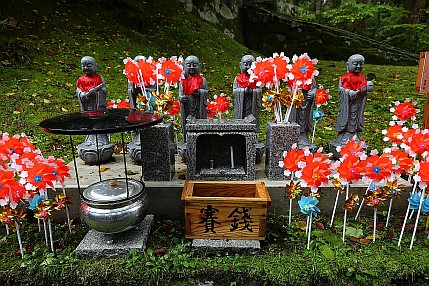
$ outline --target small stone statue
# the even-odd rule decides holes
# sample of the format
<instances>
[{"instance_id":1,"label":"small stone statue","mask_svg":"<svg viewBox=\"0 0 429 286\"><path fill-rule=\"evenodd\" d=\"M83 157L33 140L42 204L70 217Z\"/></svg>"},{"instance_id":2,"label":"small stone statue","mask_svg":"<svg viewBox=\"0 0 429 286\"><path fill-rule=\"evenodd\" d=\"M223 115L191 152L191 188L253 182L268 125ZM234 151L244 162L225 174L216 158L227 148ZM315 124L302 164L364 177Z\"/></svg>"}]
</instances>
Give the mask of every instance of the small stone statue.
<instances>
[{"instance_id":1,"label":"small stone statue","mask_svg":"<svg viewBox=\"0 0 429 286\"><path fill-rule=\"evenodd\" d=\"M253 115L256 120L256 132L260 132L259 115L259 109L261 106L261 101L262 89L256 86L256 82L249 82L250 74L248 74L248 71L255 59L252 55L244 55L240 62L240 69L241 73L236 76L233 85L233 93L235 101L234 106L234 119L243 119L251 114Z\"/></svg>"},{"instance_id":2,"label":"small stone statue","mask_svg":"<svg viewBox=\"0 0 429 286\"><path fill-rule=\"evenodd\" d=\"M76 87L77 85L76 92L80 105L81 111L91 111L103 109L107 108L107 102L106 98L107 90L106 85L104 80L101 76L97 74L98 70L98 66L94 58L86 56L81 59L82 70L85 74L77 80Z\"/></svg>"},{"instance_id":3,"label":"small stone statue","mask_svg":"<svg viewBox=\"0 0 429 286\"><path fill-rule=\"evenodd\" d=\"M206 108L207 104L208 86L205 78L200 75L201 65L199 59L195 56L191 55L186 58L183 64L183 68L184 78L182 78L179 88L179 97L183 138L184 142L187 142L186 133L186 122L189 116L198 119L205 119L207 116Z\"/></svg>"},{"instance_id":4,"label":"small stone statue","mask_svg":"<svg viewBox=\"0 0 429 286\"><path fill-rule=\"evenodd\" d=\"M106 97L107 91L106 85L104 80L101 76L97 74L98 70L98 66L94 58L85 55L81 60L81 64L84 75L77 80L76 87L76 92L82 113L83 112L105 110L107 107L107 101ZM92 134L86 136L85 142L81 143L77 147L79 157L87 164L93 164L109 162L113 153L114 143L110 142L106 134Z\"/></svg>"},{"instance_id":5,"label":"small stone statue","mask_svg":"<svg viewBox=\"0 0 429 286\"><path fill-rule=\"evenodd\" d=\"M355 136L355 140L361 141L359 133L363 131L364 119L364 111L366 103L367 95L373 91L373 84L371 81L367 81L366 77L361 73L364 65L364 56L357 54L350 56L347 62L347 72L341 76L339 83L339 107L335 130L338 132L338 138L330 143L332 152L332 148L339 146L343 147L350 140ZM364 143L364 149L366 146Z\"/></svg>"},{"instance_id":6,"label":"small stone statue","mask_svg":"<svg viewBox=\"0 0 429 286\"><path fill-rule=\"evenodd\" d=\"M300 135L298 143L298 148L302 149L308 146L310 150L315 151L316 146L309 140L308 134L313 132L313 113L314 105L316 90L317 90L315 80L313 82L310 86L304 86L302 90L304 97L304 99L301 106L297 108L293 108L290 115L289 121L294 122L300 125Z\"/></svg>"}]
</instances>

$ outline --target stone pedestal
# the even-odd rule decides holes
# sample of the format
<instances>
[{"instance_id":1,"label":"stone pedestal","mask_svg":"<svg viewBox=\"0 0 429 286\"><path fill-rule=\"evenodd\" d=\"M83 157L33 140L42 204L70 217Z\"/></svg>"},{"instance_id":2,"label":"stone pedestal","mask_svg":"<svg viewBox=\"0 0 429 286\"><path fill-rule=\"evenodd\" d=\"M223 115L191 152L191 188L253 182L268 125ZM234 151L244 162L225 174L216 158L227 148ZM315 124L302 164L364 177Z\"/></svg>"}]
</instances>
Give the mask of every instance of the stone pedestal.
<instances>
[{"instance_id":1,"label":"stone pedestal","mask_svg":"<svg viewBox=\"0 0 429 286\"><path fill-rule=\"evenodd\" d=\"M255 180L256 143L255 122L244 119L227 119L223 120L211 119L195 119L187 123L186 161L188 168L187 179L192 180L221 180L226 181L239 180Z\"/></svg>"},{"instance_id":2,"label":"stone pedestal","mask_svg":"<svg viewBox=\"0 0 429 286\"><path fill-rule=\"evenodd\" d=\"M143 174L144 181L171 181L175 173L175 162L174 131L172 122L168 123L163 123L139 130L134 138L134 140L127 145L128 152L133 161L138 164L142 164ZM142 137L142 143L140 140Z\"/></svg>"},{"instance_id":3,"label":"stone pedestal","mask_svg":"<svg viewBox=\"0 0 429 286\"><path fill-rule=\"evenodd\" d=\"M267 126L266 130L267 134L266 139L266 151L265 172L269 180L284 180L288 179L284 175L284 169L279 166L279 161L283 161L283 155L284 151L290 151L293 144L298 142L299 137L300 133L300 126L295 123L279 123L267 122Z\"/></svg>"},{"instance_id":4,"label":"stone pedestal","mask_svg":"<svg viewBox=\"0 0 429 286\"><path fill-rule=\"evenodd\" d=\"M87 164L92 165L106 163L110 162L114 151L114 143L110 142L106 134L93 134L86 136L85 141L77 146L77 150L79 158L83 160Z\"/></svg>"}]
</instances>

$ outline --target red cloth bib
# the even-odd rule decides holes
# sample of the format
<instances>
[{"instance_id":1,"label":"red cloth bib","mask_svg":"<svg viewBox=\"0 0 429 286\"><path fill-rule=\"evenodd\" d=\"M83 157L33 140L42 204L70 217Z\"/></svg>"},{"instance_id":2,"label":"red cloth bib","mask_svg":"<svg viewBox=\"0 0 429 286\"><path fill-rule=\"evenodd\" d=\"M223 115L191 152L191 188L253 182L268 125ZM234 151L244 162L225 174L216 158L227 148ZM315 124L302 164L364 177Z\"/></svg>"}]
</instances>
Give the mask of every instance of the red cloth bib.
<instances>
[{"instance_id":1,"label":"red cloth bib","mask_svg":"<svg viewBox=\"0 0 429 286\"><path fill-rule=\"evenodd\" d=\"M366 77L362 74L356 74L349 72L340 77L342 78L341 79L342 87L348 89L357 91L358 90L366 86L367 86L367 82Z\"/></svg>"},{"instance_id":2,"label":"red cloth bib","mask_svg":"<svg viewBox=\"0 0 429 286\"><path fill-rule=\"evenodd\" d=\"M193 93L196 89L200 89L201 88L203 84L203 80L202 76L198 75L194 75L196 76L190 76L186 78L181 81L183 89L184 94L189 95Z\"/></svg>"},{"instance_id":3,"label":"red cloth bib","mask_svg":"<svg viewBox=\"0 0 429 286\"><path fill-rule=\"evenodd\" d=\"M236 79L239 86L243 88L249 87L253 89L257 89L256 82L249 82L250 75L246 73L241 73L237 75Z\"/></svg>"},{"instance_id":4,"label":"red cloth bib","mask_svg":"<svg viewBox=\"0 0 429 286\"><path fill-rule=\"evenodd\" d=\"M102 79L100 75L96 74L89 76L85 75L81 76L77 81L76 86L82 90L82 91L87 92L92 88L94 88L102 84Z\"/></svg>"}]
</instances>

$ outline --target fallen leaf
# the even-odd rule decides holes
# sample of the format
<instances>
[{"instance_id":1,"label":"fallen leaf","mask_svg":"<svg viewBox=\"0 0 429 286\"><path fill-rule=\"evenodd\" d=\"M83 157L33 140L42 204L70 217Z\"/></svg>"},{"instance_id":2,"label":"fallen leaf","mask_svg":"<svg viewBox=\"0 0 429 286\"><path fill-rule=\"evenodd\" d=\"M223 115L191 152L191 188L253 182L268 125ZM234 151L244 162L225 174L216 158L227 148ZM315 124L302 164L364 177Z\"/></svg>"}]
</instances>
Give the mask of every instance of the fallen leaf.
<instances>
[{"instance_id":1,"label":"fallen leaf","mask_svg":"<svg viewBox=\"0 0 429 286\"><path fill-rule=\"evenodd\" d=\"M43 100L44 104L47 104L52 103L47 99L45 99Z\"/></svg>"},{"instance_id":2,"label":"fallen leaf","mask_svg":"<svg viewBox=\"0 0 429 286\"><path fill-rule=\"evenodd\" d=\"M101 166L100 168L100 172L104 172L110 169L108 166Z\"/></svg>"},{"instance_id":3,"label":"fallen leaf","mask_svg":"<svg viewBox=\"0 0 429 286\"><path fill-rule=\"evenodd\" d=\"M301 230L305 230L306 228L306 221L296 221L298 222L293 222L294 225L298 226Z\"/></svg>"},{"instance_id":4,"label":"fallen leaf","mask_svg":"<svg viewBox=\"0 0 429 286\"><path fill-rule=\"evenodd\" d=\"M325 127L323 128L329 131L332 131L334 129L331 127Z\"/></svg>"},{"instance_id":5,"label":"fallen leaf","mask_svg":"<svg viewBox=\"0 0 429 286\"><path fill-rule=\"evenodd\" d=\"M64 112L68 112L69 111L65 108L63 107L60 109Z\"/></svg>"},{"instance_id":6,"label":"fallen leaf","mask_svg":"<svg viewBox=\"0 0 429 286\"><path fill-rule=\"evenodd\" d=\"M164 255L166 252L167 251L165 247L161 247L163 248L158 248L153 251L153 254L156 255Z\"/></svg>"},{"instance_id":7,"label":"fallen leaf","mask_svg":"<svg viewBox=\"0 0 429 286\"><path fill-rule=\"evenodd\" d=\"M359 239L359 242L362 244L367 244L371 242L373 240L370 239L363 238Z\"/></svg>"},{"instance_id":8,"label":"fallen leaf","mask_svg":"<svg viewBox=\"0 0 429 286\"><path fill-rule=\"evenodd\" d=\"M317 229L323 230L324 228L325 230L325 227L323 223L321 222L316 222L316 225Z\"/></svg>"}]
</instances>

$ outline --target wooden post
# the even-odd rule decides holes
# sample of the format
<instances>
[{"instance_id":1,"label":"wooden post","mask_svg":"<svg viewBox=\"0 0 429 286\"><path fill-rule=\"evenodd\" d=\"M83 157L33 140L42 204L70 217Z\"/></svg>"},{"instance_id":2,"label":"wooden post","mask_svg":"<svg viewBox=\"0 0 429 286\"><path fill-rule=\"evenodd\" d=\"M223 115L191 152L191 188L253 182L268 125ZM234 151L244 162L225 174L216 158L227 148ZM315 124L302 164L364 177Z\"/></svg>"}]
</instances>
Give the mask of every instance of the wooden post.
<instances>
[{"instance_id":1,"label":"wooden post","mask_svg":"<svg viewBox=\"0 0 429 286\"><path fill-rule=\"evenodd\" d=\"M416 83L416 91L421 94L426 94L426 102L424 110L423 127L424 129L429 128L429 52L421 52L420 54L419 65Z\"/></svg>"}]
</instances>

